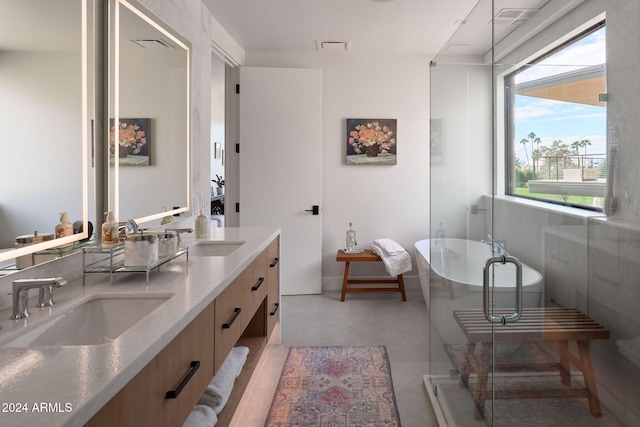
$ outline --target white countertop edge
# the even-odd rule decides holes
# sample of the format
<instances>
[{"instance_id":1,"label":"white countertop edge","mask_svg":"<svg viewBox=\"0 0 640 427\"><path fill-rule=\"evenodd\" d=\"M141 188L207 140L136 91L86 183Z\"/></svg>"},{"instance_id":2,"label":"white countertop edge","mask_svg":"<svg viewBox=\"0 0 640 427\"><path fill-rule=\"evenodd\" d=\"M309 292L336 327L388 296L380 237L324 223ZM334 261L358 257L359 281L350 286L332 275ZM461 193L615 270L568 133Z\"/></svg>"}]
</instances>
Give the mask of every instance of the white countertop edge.
<instances>
[{"instance_id":1,"label":"white countertop edge","mask_svg":"<svg viewBox=\"0 0 640 427\"><path fill-rule=\"evenodd\" d=\"M72 411L28 413L3 412L0 406L0 426L29 426L40 423L52 426L68 426L83 425L138 373L229 285L280 233L280 228L212 228L208 239L195 239L192 234L183 235L184 244L190 246L201 240L219 241L223 240L247 242L232 254L224 257L189 257L189 263L183 255L173 261L174 267L170 274L152 271L149 286L145 285L145 273L118 274L113 285L109 285L109 274L87 274L87 284L83 288L80 280L54 291L55 307L61 311L70 304L69 300L96 293L121 292L176 293L170 299L136 324L112 343L95 346L13 348L0 348L0 377L10 381L0 381L0 405L26 402L29 406L42 402L47 403L72 404ZM18 366L27 358L41 357L45 366L34 366L27 375L19 379L10 377L12 364ZM85 369L87 378L86 390L75 390L83 386L77 371ZM4 324L9 311L0 312L0 324ZM112 357L116 348L120 348L120 360ZM29 319L37 319L37 309L31 309L33 314ZM212 280L210 284L193 282L205 279ZM115 360L116 368L109 366L110 358ZM71 377L67 384L59 383ZM181 293L182 288L190 290Z\"/></svg>"}]
</instances>

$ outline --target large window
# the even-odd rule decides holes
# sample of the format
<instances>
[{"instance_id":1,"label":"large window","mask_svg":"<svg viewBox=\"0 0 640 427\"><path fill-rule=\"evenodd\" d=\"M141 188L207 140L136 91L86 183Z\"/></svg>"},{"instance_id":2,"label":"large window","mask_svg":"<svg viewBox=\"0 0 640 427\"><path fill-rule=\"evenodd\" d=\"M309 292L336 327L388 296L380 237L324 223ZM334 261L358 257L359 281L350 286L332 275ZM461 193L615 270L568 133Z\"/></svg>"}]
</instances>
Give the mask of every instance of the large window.
<instances>
[{"instance_id":1,"label":"large window","mask_svg":"<svg viewBox=\"0 0 640 427\"><path fill-rule=\"evenodd\" d=\"M507 154L507 194L597 210L601 209L605 194L606 142L606 77L605 26L602 22L531 62L505 77Z\"/></svg>"}]
</instances>

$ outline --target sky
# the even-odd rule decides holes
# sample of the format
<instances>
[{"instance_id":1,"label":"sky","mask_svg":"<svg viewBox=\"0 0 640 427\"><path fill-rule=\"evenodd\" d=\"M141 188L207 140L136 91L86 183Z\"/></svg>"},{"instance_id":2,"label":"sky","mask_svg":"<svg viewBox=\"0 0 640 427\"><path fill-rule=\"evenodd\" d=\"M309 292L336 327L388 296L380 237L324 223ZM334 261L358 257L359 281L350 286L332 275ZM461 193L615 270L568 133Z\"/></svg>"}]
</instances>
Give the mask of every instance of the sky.
<instances>
[{"instance_id":1,"label":"sky","mask_svg":"<svg viewBox=\"0 0 640 427\"><path fill-rule=\"evenodd\" d=\"M523 145L518 143L532 132L542 140L541 145L551 145L552 141L559 139L568 145L577 140L589 139L591 143L587 148L587 153L602 154L606 153L606 108L602 107L517 95L515 109L516 121L515 138L516 146L515 153L521 164L526 163L527 159ZM519 83L587 67L606 63L605 36L605 27L594 32L516 76L516 82ZM527 150L530 158L531 146L527 143Z\"/></svg>"}]
</instances>

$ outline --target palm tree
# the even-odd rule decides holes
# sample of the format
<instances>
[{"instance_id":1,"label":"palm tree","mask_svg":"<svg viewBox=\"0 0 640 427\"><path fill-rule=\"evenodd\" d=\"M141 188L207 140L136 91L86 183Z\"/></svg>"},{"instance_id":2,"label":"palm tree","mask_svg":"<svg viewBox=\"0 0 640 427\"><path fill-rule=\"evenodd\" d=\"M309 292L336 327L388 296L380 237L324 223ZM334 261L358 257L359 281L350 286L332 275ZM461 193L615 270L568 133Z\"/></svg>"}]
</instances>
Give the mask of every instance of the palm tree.
<instances>
[{"instance_id":1,"label":"palm tree","mask_svg":"<svg viewBox=\"0 0 640 427\"><path fill-rule=\"evenodd\" d=\"M527 150L527 146L526 145L528 141L526 138L523 138L520 142L524 147L525 153L527 160L527 164L529 164L529 158Z\"/></svg>"},{"instance_id":2,"label":"palm tree","mask_svg":"<svg viewBox=\"0 0 640 427\"><path fill-rule=\"evenodd\" d=\"M531 150L533 159L533 176L535 180L536 172L536 161L534 156L535 150L534 152L533 144L535 143L537 148L539 149L539 144L541 143L541 139L539 137L538 138L534 132L530 132L527 136L531 144Z\"/></svg>"},{"instance_id":3,"label":"palm tree","mask_svg":"<svg viewBox=\"0 0 640 427\"><path fill-rule=\"evenodd\" d=\"M587 146L592 145L589 139L583 139L579 141L575 141L571 144L571 148L575 148L576 154L579 154L579 148L583 147L584 149L584 154L582 162L580 160L580 156L578 156L578 167L582 169L581 162L583 166L585 163L586 165L585 160L587 153Z\"/></svg>"},{"instance_id":4,"label":"palm tree","mask_svg":"<svg viewBox=\"0 0 640 427\"><path fill-rule=\"evenodd\" d=\"M572 142L570 146L571 148L575 150L576 155L580 155L579 154L579 149L582 145L581 146L581 141L575 140L577 141ZM582 168L581 167L580 157L578 156L578 168Z\"/></svg>"}]
</instances>

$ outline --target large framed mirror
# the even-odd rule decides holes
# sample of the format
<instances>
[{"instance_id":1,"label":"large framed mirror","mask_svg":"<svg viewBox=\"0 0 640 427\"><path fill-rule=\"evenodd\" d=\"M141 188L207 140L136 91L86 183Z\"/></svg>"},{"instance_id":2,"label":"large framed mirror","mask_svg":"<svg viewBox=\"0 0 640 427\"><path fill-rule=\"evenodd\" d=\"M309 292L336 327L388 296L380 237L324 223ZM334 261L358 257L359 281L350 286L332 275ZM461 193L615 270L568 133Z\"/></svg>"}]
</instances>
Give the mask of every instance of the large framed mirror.
<instances>
[{"instance_id":1,"label":"large framed mirror","mask_svg":"<svg viewBox=\"0 0 640 427\"><path fill-rule=\"evenodd\" d=\"M0 143L2 150L0 157L0 273L11 272L15 262L34 253L62 246L68 247L80 240L88 238L88 220L96 215L89 208L93 205L89 189L95 184L93 170L89 165L91 154L90 148L93 98L93 26L94 9L92 0L0 0ZM55 239L55 228L60 219L60 212L67 212L70 222L77 222L76 234ZM40 238L27 239L35 234Z\"/></svg>"},{"instance_id":2,"label":"large framed mirror","mask_svg":"<svg viewBox=\"0 0 640 427\"><path fill-rule=\"evenodd\" d=\"M110 4L109 73L109 134L107 151L109 194L108 210L113 211L118 221L133 220L148 227L159 224L163 218L189 211L190 197L190 78L191 46L188 41L136 1L112 0Z\"/></svg>"}]
</instances>

